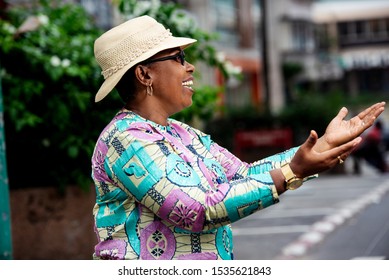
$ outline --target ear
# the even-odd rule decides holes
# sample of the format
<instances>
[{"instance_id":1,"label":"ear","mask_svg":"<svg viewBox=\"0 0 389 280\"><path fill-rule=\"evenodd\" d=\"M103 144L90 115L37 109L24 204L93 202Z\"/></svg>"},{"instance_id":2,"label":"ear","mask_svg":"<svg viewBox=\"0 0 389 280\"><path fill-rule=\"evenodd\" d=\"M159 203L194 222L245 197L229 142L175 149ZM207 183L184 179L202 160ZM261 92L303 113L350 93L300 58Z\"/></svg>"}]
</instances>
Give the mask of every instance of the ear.
<instances>
[{"instance_id":1,"label":"ear","mask_svg":"<svg viewBox=\"0 0 389 280\"><path fill-rule=\"evenodd\" d=\"M145 86L149 85L152 79L151 77L150 68L144 65L137 65L135 69L135 76L138 81Z\"/></svg>"}]
</instances>

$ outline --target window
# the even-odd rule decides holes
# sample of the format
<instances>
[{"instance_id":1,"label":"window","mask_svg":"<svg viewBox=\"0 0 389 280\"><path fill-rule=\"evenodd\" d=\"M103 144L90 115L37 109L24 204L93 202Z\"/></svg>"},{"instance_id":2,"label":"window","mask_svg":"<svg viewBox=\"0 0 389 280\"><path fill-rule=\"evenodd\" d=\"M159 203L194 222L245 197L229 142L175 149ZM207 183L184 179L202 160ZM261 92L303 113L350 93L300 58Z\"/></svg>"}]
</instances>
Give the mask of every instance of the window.
<instances>
[{"instance_id":1,"label":"window","mask_svg":"<svg viewBox=\"0 0 389 280\"><path fill-rule=\"evenodd\" d=\"M350 26L355 26L355 32L356 38L363 38L365 36L366 30L366 26L364 21L356 21L355 23L351 22L347 24ZM349 30L351 31L350 34L354 33L352 31L354 30Z\"/></svg>"},{"instance_id":2,"label":"window","mask_svg":"<svg viewBox=\"0 0 389 280\"><path fill-rule=\"evenodd\" d=\"M364 44L383 43L389 43L389 18L385 19L379 19L360 21L354 21L344 22L338 23L338 27L339 41L341 46L347 46Z\"/></svg>"},{"instance_id":3,"label":"window","mask_svg":"<svg viewBox=\"0 0 389 280\"><path fill-rule=\"evenodd\" d=\"M215 26L215 32L219 34L218 42L224 46L229 47L239 47L243 38L244 41L248 37L247 30L243 30L239 31L238 26L238 12L236 3L240 0L238 0L214 0L210 1L212 9L212 14ZM258 32L260 17L260 13L259 0L252 0L250 6L251 4L251 15L249 18L253 21L250 23L250 27L254 26L253 31L250 31L254 37L253 42L254 46L250 43L250 47L255 47L259 45L258 38ZM241 0L242 1L248 1L246 0ZM244 33L240 34L239 32Z\"/></svg>"},{"instance_id":4,"label":"window","mask_svg":"<svg viewBox=\"0 0 389 280\"><path fill-rule=\"evenodd\" d=\"M330 42L329 35L327 27L327 25L323 24L319 25L316 25L315 28L315 41L317 45L318 49L322 50L327 49L330 47Z\"/></svg>"},{"instance_id":5,"label":"window","mask_svg":"<svg viewBox=\"0 0 389 280\"><path fill-rule=\"evenodd\" d=\"M388 18L384 20L385 24L384 23L384 28L386 36L388 36L389 38L389 18Z\"/></svg>"},{"instance_id":6,"label":"window","mask_svg":"<svg viewBox=\"0 0 389 280\"><path fill-rule=\"evenodd\" d=\"M234 46L238 46L237 21L237 15L235 5L235 0L213 0L212 3L212 9L214 12L214 16L216 32L220 35L219 40L220 43Z\"/></svg>"},{"instance_id":7,"label":"window","mask_svg":"<svg viewBox=\"0 0 389 280\"><path fill-rule=\"evenodd\" d=\"M295 21L297 22L292 22L291 26L292 30L292 38L293 50L296 51L307 51L312 50L314 46L313 31L313 27L310 23L302 21Z\"/></svg>"}]
</instances>

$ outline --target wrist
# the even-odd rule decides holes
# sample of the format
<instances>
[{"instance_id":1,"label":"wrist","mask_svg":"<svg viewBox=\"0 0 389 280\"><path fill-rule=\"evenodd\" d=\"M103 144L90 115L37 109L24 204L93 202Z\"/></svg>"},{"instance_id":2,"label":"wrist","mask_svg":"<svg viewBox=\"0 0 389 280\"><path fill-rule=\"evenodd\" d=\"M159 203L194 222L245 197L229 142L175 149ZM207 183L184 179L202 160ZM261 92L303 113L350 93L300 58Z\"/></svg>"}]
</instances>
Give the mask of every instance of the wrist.
<instances>
[{"instance_id":1,"label":"wrist","mask_svg":"<svg viewBox=\"0 0 389 280\"><path fill-rule=\"evenodd\" d=\"M284 177L284 186L285 190L294 190L298 188L302 185L303 181L303 177L301 177L295 174L292 169L289 163L288 163L281 165L281 171Z\"/></svg>"},{"instance_id":2,"label":"wrist","mask_svg":"<svg viewBox=\"0 0 389 280\"><path fill-rule=\"evenodd\" d=\"M280 195L286 191L285 184L285 178L281 171L281 169L274 169L270 171L271 178L272 177L275 188L278 194L279 195Z\"/></svg>"},{"instance_id":3,"label":"wrist","mask_svg":"<svg viewBox=\"0 0 389 280\"><path fill-rule=\"evenodd\" d=\"M295 176L295 177L299 178L303 178L305 177L303 173L304 172L301 172L299 167L300 165L294 161L292 160L291 162L283 164L282 166L286 166L288 164L291 170L291 171Z\"/></svg>"}]
</instances>

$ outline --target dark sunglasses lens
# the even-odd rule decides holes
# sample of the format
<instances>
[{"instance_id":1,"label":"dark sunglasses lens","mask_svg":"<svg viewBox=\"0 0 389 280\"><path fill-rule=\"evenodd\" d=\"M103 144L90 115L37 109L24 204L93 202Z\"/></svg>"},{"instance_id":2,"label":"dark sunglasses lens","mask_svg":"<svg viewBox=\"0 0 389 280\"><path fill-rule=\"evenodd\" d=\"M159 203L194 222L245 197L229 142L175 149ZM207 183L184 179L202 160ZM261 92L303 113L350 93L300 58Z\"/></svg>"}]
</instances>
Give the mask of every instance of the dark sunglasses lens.
<instances>
[{"instance_id":1,"label":"dark sunglasses lens","mask_svg":"<svg viewBox=\"0 0 389 280\"><path fill-rule=\"evenodd\" d=\"M182 50L179 54L180 61L183 66L185 65L185 54Z\"/></svg>"}]
</instances>

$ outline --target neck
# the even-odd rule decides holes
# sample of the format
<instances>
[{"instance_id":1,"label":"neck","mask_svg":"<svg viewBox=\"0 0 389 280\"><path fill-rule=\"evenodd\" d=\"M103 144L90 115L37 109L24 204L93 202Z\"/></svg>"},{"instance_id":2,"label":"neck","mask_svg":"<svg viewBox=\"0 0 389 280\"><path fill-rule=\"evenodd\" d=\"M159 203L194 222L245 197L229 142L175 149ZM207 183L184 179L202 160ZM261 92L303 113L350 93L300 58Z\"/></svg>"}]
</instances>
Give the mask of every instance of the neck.
<instances>
[{"instance_id":1,"label":"neck","mask_svg":"<svg viewBox=\"0 0 389 280\"><path fill-rule=\"evenodd\" d=\"M167 121L168 117L157 110L151 110L146 107L146 109L144 109L134 106L128 104L124 107L127 109L137 114L145 119L146 119L161 125L164 126L165 126L169 123Z\"/></svg>"}]
</instances>

